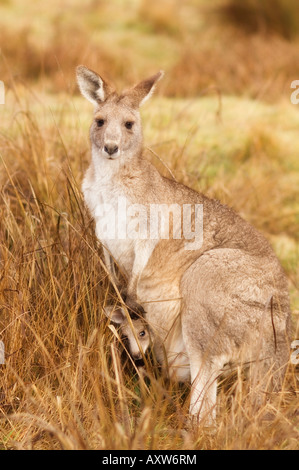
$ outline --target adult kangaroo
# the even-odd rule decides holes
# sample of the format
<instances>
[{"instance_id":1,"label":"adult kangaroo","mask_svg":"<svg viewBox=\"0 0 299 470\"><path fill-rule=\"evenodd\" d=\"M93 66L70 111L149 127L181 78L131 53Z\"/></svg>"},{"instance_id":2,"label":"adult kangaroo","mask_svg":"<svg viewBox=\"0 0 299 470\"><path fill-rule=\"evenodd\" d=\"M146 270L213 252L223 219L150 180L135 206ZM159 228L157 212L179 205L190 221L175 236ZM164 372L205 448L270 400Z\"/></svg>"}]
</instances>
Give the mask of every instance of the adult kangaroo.
<instances>
[{"instance_id":1,"label":"adult kangaroo","mask_svg":"<svg viewBox=\"0 0 299 470\"><path fill-rule=\"evenodd\" d=\"M92 158L82 185L85 201L96 223L96 235L103 245L106 265L114 276L113 261L117 263L127 282L126 303L132 310L139 305L144 306L146 323L155 339L154 346L158 360L167 368L170 378L182 381L192 380L190 414L199 419L215 416L217 378L226 362L237 360L250 364L249 381L265 397L265 392L281 388L289 356L289 346L291 317L286 276L270 245L260 233L230 208L182 184L162 176L150 162L143 158L143 137L139 108L151 95L157 82L163 76L161 72L118 94L110 84L93 71L80 65L77 69L78 84L82 93L95 107L90 132ZM189 213L191 222L188 229L181 226L177 211L178 207L181 215ZM155 237L148 225L149 219L161 222L161 229ZM172 213L168 225L165 219ZM159 218L153 208L160 211ZM190 241L193 234L194 244ZM201 237L198 230L201 226Z\"/></svg>"}]
</instances>

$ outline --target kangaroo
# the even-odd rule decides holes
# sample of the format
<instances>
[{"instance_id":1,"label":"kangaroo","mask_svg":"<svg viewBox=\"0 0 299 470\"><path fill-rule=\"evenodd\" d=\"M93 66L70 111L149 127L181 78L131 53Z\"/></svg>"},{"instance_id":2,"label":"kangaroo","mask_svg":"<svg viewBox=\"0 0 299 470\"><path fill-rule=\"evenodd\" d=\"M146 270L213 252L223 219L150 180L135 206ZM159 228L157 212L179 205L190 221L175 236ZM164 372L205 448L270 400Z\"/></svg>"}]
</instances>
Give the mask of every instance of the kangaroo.
<instances>
[{"instance_id":1,"label":"kangaroo","mask_svg":"<svg viewBox=\"0 0 299 470\"><path fill-rule=\"evenodd\" d=\"M91 161L83 180L82 189L87 207L95 220L97 237L102 242L105 262L113 278L117 281L115 263L126 280L126 303L132 311L145 309L144 317L155 339L157 359L174 380L191 380L190 415L199 421L207 417L215 420L217 379L224 364L232 360L241 360L250 364L250 383L260 397L266 396L265 392L280 390L289 357L289 344L291 329L291 316L286 275L268 242L259 232L232 209L182 184L163 176L143 155L143 135L139 108L152 94L163 73L158 73L119 94L105 79L86 67L77 67L77 80L81 92L94 106L94 115L90 129ZM159 220L161 230L155 237L148 227L148 220L152 221L152 209L160 208ZM189 213L191 222L185 231L176 216L178 207L181 215ZM197 226L202 228L202 236L198 236ZM127 327L123 316L121 324ZM196 243L190 243L192 235ZM167 226L167 214L170 221Z\"/></svg>"},{"instance_id":2,"label":"kangaroo","mask_svg":"<svg viewBox=\"0 0 299 470\"><path fill-rule=\"evenodd\" d=\"M123 336L128 340L129 350L130 354L134 360L140 360L152 343L152 339L150 330L148 325L142 315L138 316L138 314L131 316L129 322L125 310L121 307L113 308L115 307L111 305L104 308L104 312L108 319L118 325L121 325L121 332Z\"/></svg>"}]
</instances>

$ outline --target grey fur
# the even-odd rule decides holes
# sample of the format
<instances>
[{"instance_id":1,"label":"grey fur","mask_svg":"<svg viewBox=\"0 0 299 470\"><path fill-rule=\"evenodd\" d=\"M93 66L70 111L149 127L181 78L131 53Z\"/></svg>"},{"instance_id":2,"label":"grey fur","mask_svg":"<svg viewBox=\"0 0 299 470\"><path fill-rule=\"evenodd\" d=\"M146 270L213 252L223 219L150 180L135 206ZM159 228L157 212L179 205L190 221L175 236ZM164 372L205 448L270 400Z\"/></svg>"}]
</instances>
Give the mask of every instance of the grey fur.
<instances>
[{"instance_id":1,"label":"grey fur","mask_svg":"<svg viewBox=\"0 0 299 470\"><path fill-rule=\"evenodd\" d=\"M132 203L144 204L147 208L152 204L203 204L203 244L198 250L185 251L184 240L160 239L154 244L150 239L137 243L123 240L109 241L101 236L101 220L96 220L97 234L105 248L105 258L111 270L110 261L111 255L127 278L127 303L134 311L134 305L141 304L146 311L145 318L151 333L157 357L172 378L178 380L191 380L192 386L190 414L200 419L208 416L211 421L215 415L217 378L225 363L234 360L250 363L250 382L259 399L266 396L265 392L280 390L288 361L291 321L287 280L282 268L267 240L254 228L228 207L160 174L155 167L142 157L142 127L136 103L143 103L162 74L157 75L120 95L114 92L104 97L106 101L96 104L95 117L104 116L107 123L107 132L97 129L94 123L91 128L92 160L82 186L86 203L95 218L97 203L113 201L117 195L123 195ZM80 87L84 89L84 96L91 89L91 101L96 96L95 77L89 82L89 74L81 67L78 71ZM119 154L109 160L103 149L105 138L119 147ZM122 123L127 117L135 122L131 134L125 131ZM99 84L104 82L99 77Z\"/></svg>"}]
</instances>

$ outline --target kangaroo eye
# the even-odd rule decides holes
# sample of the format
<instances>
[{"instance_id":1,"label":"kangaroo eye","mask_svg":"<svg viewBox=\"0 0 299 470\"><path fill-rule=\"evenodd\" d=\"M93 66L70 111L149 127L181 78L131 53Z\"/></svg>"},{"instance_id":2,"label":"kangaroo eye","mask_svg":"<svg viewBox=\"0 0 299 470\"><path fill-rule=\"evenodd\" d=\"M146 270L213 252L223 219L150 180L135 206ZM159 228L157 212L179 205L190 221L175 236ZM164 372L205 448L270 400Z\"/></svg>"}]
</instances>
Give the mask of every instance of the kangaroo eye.
<instances>
[{"instance_id":1,"label":"kangaroo eye","mask_svg":"<svg viewBox=\"0 0 299 470\"><path fill-rule=\"evenodd\" d=\"M96 119L97 128L98 127L102 127L104 124L104 120L102 119Z\"/></svg>"},{"instance_id":2,"label":"kangaroo eye","mask_svg":"<svg viewBox=\"0 0 299 470\"><path fill-rule=\"evenodd\" d=\"M125 122L125 127L128 129L132 129L134 122L130 121L126 121L128 122Z\"/></svg>"},{"instance_id":3,"label":"kangaroo eye","mask_svg":"<svg viewBox=\"0 0 299 470\"><path fill-rule=\"evenodd\" d=\"M144 330L140 332L139 335L140 337L144 337L146 333Z\"/></svg>"}]
</instances>

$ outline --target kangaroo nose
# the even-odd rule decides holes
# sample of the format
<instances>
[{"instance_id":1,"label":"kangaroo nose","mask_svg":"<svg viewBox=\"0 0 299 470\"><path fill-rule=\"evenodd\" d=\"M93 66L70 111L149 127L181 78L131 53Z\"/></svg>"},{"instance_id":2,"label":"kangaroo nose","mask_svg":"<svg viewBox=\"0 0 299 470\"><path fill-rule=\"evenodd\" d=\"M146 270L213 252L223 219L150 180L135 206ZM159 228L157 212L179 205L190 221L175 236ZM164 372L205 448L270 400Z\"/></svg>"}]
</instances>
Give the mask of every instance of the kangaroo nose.
<instances>
[{"instance_id":1,"label":"kangaroo nose","mask_svg":"<svg viewBox=\"0 0 299 470\"><path fill-rule=\"evenodd\" d=\"M142 354L140 352L138 353L133 354L133 359L136 360L140 360L142 358Z\"/></svg>"},{"instance_id":2,"label":"kangaroo nose","mask_svg":"<svg viewBox=\"0 0 299 470\"><path fill-rule=\"evenodd\" d=\"M118 151L118 146L114 144L106 144L104 147L105 152L109 154L110 155L112 155Z\"/></svg>"}]
</instances>

